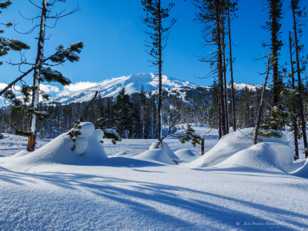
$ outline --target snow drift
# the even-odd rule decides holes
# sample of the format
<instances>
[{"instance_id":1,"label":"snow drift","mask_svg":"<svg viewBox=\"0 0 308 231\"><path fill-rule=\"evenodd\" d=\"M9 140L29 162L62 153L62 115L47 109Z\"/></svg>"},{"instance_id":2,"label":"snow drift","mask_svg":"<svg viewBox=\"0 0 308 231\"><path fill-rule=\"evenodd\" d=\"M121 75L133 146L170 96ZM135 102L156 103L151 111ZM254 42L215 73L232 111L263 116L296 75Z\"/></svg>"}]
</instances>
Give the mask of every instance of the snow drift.
<instances>
[{"instance_id":1,"label":"snow drift","mask_svg":"<svg viewBox=\"0 0 308 231\"><path fill-rule=\"evenodd\" d=\"M190 163L189 166L193 168L215 167L221 169L228 169L243 170L247 169L259 171L272 172L289 172L296 168L295 164L293 162L292 150L289 147L285 137L277 138L270 138L262 137L262 142L256 145L253 145L252 139L253 130L251 127L246 129L242 129L224 136L214 147L203 156Z\"/></svg>"},{"instance_id":2,"label":"snow drift","mask_svg":"<svg viewBox=\"0 0 308 231\"><path fill-rule=\"evenodd\" d=\"M299 177L308 178L308 160L306 160L305 164L300 168L297 170L291 173L291 174Z\"/></svg>"},{"instance_id":3,"label":"snow drift","mask_svg":"<svg viewBox=\"0 0 308 231\"><path fill-rule=\"evenodd\" d=\"M31 153L20 153L10 157L9 163L13 163L27 165L47 164L52 163L63 164L86 165L95 165L103 163L107 157L100 142L102 138L102 130L96 130L93 124L88 122L80 123L80 134L75 141L70 137L69 132L61 135L51 141L42 147ZM70 130L73 131L74 129Z\"/></svg>"},{"instance_id":4,"label":"snow drift","mask_svg":"<svg viewBox=\"0 0 308 231\"><path fill-rule=\"evenodd\" d=\"M194 168L205 167L209 167L214 166L222 162L237 152L247 148L253 144L251 134L252 134L252 130L251 128L249 129L244 129L233 132L225 136L211 149L204 155L200 157L194 161L190 164L190 167Z\"/></svg>"},{"instance_id":5,"label":"snow drift","mask_svg":"<svg viewBox=\"0 0 308 231\"><path fill-rule=\"evenodd\" d=\"M199 155L197 153L190 149L180 149L176 151L175 154L180 161L183 162L190 162L196 159Z\"/></svg>"},{"instance_id":6,"label":"snow drift","mask_svg":"<svg viewBox=\"0 0 308 231\"><path fill-rule=\"evenodd\" d=\"M154 142L149 148L150 149L140 154L135 156L136 159L141 159L141 160L158 162L166 164L176 164L180 162L180 161L176 155L174 153L169 147L167 143L163 142L159 148L159 146L158 142Z\"/></svg>"},{"instance_id":7,"label":"snow drift","mask_svg":"<svg viewBox=\"0 0 308 231\"><path fill-rule=\"evenodd\" d=\"M260 143L238 152L227 159L221 163L215 166L216 168L231 169L244 170L248 169L260 171L273 172L286 172L292 166L293 160L290 149L287 145L271 142L265 143Z\"/></svg>"}]
</instances>

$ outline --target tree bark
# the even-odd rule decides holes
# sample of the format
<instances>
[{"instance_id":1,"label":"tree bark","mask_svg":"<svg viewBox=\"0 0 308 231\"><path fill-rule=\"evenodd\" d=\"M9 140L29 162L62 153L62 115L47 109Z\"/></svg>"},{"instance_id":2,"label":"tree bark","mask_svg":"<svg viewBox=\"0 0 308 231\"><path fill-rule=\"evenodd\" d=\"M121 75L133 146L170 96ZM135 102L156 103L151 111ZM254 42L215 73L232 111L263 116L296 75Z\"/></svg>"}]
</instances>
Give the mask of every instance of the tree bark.
<instances>
[{"instance_id":1,"label":"tree bark","mask_svg":"<svg viewBox=\"0 0 308 231\"><path fill-rule=\"evenodd\" d=\"M293 116L292 120L293 126L294 144L295 152L294 158L295 160L299 159L299 155L298 140L298 127L297 120L296 101L295 103L293 98L292 106L292 110ZM295 91L296 90L295 79L295 74L293 62L293 48L292 35L290 31L289 36L289 49L290 57L291 73L291 77L292 87Z\"/></svg>"},{"instance_id":2,"label":"tree bark","mask_svg":"<svg viewBox=\"0 0 308 231\"><path fill-rule=\"evenodd\" d=\"M157 114L158 122L158 139L161 145L162 141L162 24L161 26L162 22L161 14L162 16L161 7L161 1L159 0L157 2L158 15L158 29L157 27L158 33L158 71L159 83L158 110Z\"/></svg>"},{"instance_id":3,"label":"tree bark","mask_svg":"<svg viewBox=\"0 0 308 231\"><path fill-rule=\"evenodd\" d=\"M232 36L231 25L231 21L230 10L228 10L228 30L229 48L229 58L230 72L231 90L231 97L232 101L231 106L232 114L233 130L236 131L237 129L237 123L236 110L235 91L234 80L233 63L233 59L232 40Z\"/></svg>"},{"instance_id":4,"label":"tree bark","mask_svg":"<svg viewBox=\"0 0 308 231\"><path fill-rule=\"evenodd\" d=\"M226 52L225 34L225 27L223 22L222 31L222 38L223 56L223 69L224 93L224 100L225 106L224 104L225 110L225 114L226 128L226 132L229 133L229 118L228 101L228 94L227 77L227 69Z\"/></svg>"},{"instance_id":5,"label":"tree bark","mask_svg":"<svg viewBox=\"0 0 308 231\"><path fill-rule=\"evenodd\" d=\"M223 57L222 36L222 23L221 8L220 4L216 4L216 32L217 40L216 38L217 48L217 59L218 79L219 93L220 109L220 113L219 117L221 125L221 135L223 136L227 134L226 124L225 107L224 91L223 70Z\"/></svg>"},{"instance_id":6,"label":"tree bark","mask_svg":"<svg viewBox=\"0 0 308 231\"><path fill-rule=\"evenodd\" d=\"M299 101L299 109L301 124L301 126L303 138L305 157L308 158L308 145L306 129L306 125L304 108L303 95L303 90L301 74L300 55L300 50L298 36L297 25L297 21L295 9L295 4L294 0L292 0L291 4L293 23L293 27L294 39L296 58L296 63L297 71L296 69L298 81Z\"/></svg>"},{"instance_id":7,"label":"tree bark","mask_svg":"<svg viewBox=\"0 0 308 231\"><path fill-rule=\"evenodd\" d=\"M258 111L258 114L255 129L254 140L254 144L257 144L258 142L258 136L261 123L263 114L264 102L264 97L267 86L270 73L270 66L272 59L273 58L269 58L268 61L266 69L266 74L265 79L262 90L261 95Z\"/></svg>"},{"instance_id":8,"label":"tree bark","mask_svg":"<svg viewBox=\"0 0 308 231\"><path fill-rule=\"evenodd\" d=\"M38 108L39 100L40 77L41 73L42 65L44 61L44 57L45 35L46 24L47 12L47 1L49 0L42 0L40 23L40 25L39 34L37 48L37 55L34 70L33 82L32 91L32 98L31 107L32 111L31 128L31 134L28 139L28 143L27 150L31 152L35 150L36 143L37 127L37 117L36 112Z\"/></svg>"}]
</instances>

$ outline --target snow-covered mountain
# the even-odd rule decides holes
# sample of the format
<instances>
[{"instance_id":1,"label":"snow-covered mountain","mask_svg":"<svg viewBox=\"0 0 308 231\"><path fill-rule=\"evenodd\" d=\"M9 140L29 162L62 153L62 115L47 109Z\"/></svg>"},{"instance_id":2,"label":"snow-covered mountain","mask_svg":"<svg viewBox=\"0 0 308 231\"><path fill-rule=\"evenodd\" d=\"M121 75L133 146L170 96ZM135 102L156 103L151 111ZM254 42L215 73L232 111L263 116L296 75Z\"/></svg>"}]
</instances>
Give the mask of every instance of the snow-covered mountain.
<instances>
[{"instance_id":1,"label":"snow-covered mountain","mask_svg":"<svg viewBox=\"0 0 308 231\"><path fill-rule=\"evenodd\" d=\"M67 104L72 103L89 101L93 96L98 91L101 97L112 97L117 96L120 91L124 88L127 94L131 94L139 92L144 91L148 93L152 93L157 90L158 82L158 78L153 74L135 74L131 75L123 76L105 80L101 82L81 82L73 84L64 88L63 91L58 94L57 101L63 104ZM197 87L197 86L187 81L172 80L166 76L163 76L163 89L169 92L177 92L181 93L186 89L191 89Z\"/></svg>"},{"instance_id":2,"label":"snow-covered mountain","mask_svg":"<svg viewBox=\"0 0 308 231\"><path fill-rule=\"evenodd\" d=\"M135 74L122 76L104 80L100 82L77 82L63 88L58 86L41 84L41 90L51 96L51 100L64 104L84 102L91 100L95 93L98 91L101 97L115 97L124 88L127 94L131 94L143 91L150 93L157 91L158 85L158 78L153 74L144 73L142 74ZM172 79L164 75L163 78L163 89L171 93L178 93L183 99L187 90L188 90L200 87L208 88L208 86L197 85L190 82ZM255 90L259 86L250 84L238 83L235 85L237 90L242 90L246 88L250 90ZM7 105L4 100L0 98L0 105ZM5 87L7 85L0 82L0 89Z\"/></svg>"}]
</instances>

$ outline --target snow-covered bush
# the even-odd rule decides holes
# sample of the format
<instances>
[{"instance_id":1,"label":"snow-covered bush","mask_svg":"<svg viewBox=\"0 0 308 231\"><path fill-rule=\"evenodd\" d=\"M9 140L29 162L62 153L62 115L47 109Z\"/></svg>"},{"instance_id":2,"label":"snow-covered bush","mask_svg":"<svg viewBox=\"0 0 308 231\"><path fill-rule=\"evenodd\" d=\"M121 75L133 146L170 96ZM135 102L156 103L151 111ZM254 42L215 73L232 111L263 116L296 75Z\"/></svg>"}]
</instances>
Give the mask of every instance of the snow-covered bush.
<instances>
[{"instance_id":1,"label":"snow-covered bush","mask_svg":"<svg viewBox=\"0 0 308 231\"><path fill-rule=\"evenodd\" d=\"M74 126L68 133L68 134L73 142L72 148L70 149L78 154L83 154L88 147L88 138L93 135L94 132L96 132L93 124L89 122L85 122L81 123L82 122L77 122Z\"/></svg>"}]
</instances>

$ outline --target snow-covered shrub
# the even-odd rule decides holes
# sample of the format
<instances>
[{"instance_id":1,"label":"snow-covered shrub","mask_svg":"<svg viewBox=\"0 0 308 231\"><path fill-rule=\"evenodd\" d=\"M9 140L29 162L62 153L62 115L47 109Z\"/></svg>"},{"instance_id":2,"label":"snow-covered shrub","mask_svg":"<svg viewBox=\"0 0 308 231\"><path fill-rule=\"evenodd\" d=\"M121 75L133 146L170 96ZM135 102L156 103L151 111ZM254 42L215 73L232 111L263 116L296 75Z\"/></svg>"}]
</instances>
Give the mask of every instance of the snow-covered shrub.
<instances>
[{"instance_id":1,"label":"snow-covered shrub","mask_svg":"<svg viewBox=\"0 0 308 231\"><path fill-rule=\"evenodd\" d=\"M73 146L72 146L71 150L77 152L75 153L80 154L84 153L88 146L88 138L93 135L94 131L95 133L95 128L93 124L89 122L85 122L81 123L82 122L77 122L73 127L68 133L68 134L73 142Z\"/></svg>"},{"instance_id":2,"label":"snow-covered shrub","mask_svg":"<svg viewBox=\"0 0 308 231\"><path fill-rule=\"evenodd\" d=\"M116 129L112 128L105 128L107 129L103 129L103 138L111 139L113 144L116 144L117 141L121 141L122 139L120 135L119 134Z\"/></svg>"}]
</instances>

